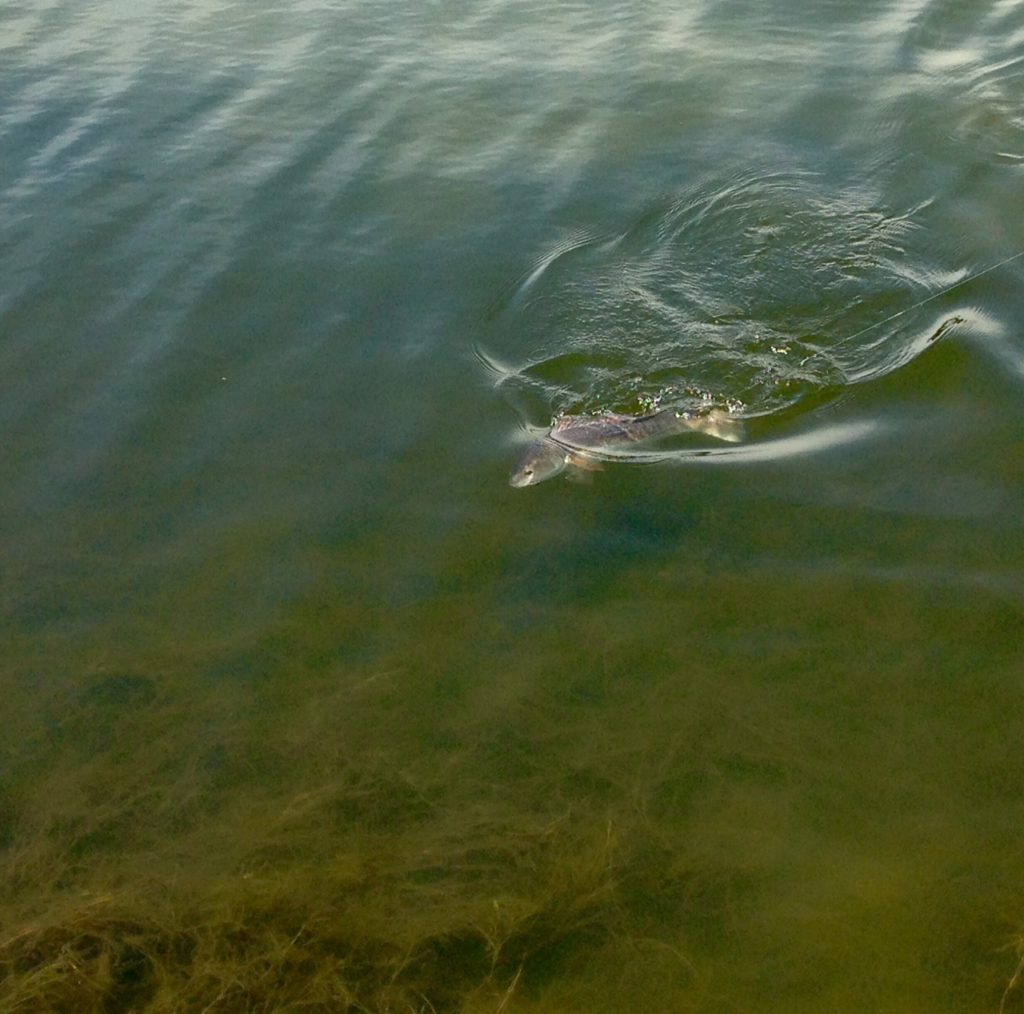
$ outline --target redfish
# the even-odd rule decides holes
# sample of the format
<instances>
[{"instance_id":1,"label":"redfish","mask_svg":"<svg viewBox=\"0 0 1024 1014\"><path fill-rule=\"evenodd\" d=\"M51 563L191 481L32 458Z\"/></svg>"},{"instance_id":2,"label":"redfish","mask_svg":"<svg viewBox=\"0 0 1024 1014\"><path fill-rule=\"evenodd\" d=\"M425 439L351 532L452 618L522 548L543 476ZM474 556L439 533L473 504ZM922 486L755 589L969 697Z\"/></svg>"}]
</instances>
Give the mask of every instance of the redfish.
<instances>
[{"instance_id":1,"label":"redfish","mask_svg":"<svg viewBox=\"0 0 1024 1014\"><path fill-rule=\"evenodd\" d=\"M525 448L510 473L509 482L512 487L530 486L546 480L568 469L570 473L601 469L601 451L608 457L614 457L622 448L689 431L702 433L725 441L736 442L743 440L743 425L741 420L720 409L713 409L706 413L688 413L669 408L641 416L606 413L594 416L562 415L555 420L548 434Z\"/></svg>"}]
</instances>

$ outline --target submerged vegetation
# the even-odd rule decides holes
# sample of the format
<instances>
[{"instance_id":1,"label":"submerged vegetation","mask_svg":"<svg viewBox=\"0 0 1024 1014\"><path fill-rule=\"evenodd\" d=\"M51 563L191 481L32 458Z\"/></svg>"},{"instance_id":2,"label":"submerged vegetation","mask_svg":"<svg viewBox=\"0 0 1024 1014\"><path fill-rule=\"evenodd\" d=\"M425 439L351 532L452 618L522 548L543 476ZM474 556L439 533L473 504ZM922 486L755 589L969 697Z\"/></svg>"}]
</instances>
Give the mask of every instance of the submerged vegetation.
<instances>
[{"instance_id":1,"label":"submerged vegetation","mask_svg":"<svg viewBox=\"0 0 1024 1014\"><path fill-rule=\"evenodd\" d=\"M15 1011L520 1011L926 1009L1022 1009L1013 943L1024 908L1019 872L1021 756L1006 749L1024 733L1006 673L972 671L973 652L1006 657L1020 615L993 597L946 601L938 616L958 615L958 630L943 629L904 590L875 588L869 604L856 582L817 581L781 596L753 579L692 573L678 575L631 609L626 575L620 600L567 606L555 621L520 611L503 625L455 590L386 624L373 611L311 595L269 638L221 645L215 659L168 653L128 667L87 652L62 675L39 653L5 676L9 724L0 815L0 1009ZM671 624L683 585L698 588L674 644L654 636ZM991 728L988 751L966 755L957 746ZM720 621L732 609L744 615L740 639ZM445 617L467 636L429 638ZM839 615L845 622L819 638L813 627ZM515 649L527 627L533 642L527 659ZM720 618L713 636L699 604Z\"/></svg>"},{"instance_id":2,"label":"submerged vegetation","mask_svg":"<svg viewBox=\"0 0 1024 1014\"><path fill-rule=\"evenodd\" d=\"M614 840L574 843L570 833L540 828L515 850L505 843L482 855L481 845L449 851L442 867L394 859L370 870L286 870L208 881L199 890L179 884L173 889L145 880L119 893L81 897L44 921L30 922L4 943L5 1009L142 1010L210 1009L215 1010L495 1010L531 996L564 969L582 961L596 973L600 959L686 985L694 973L683 955L654 938L617 939L656 888L654 868L646 863L629 883L618 880ZM491 899L488 889L508 892Z\"/></svg>"}]
</instances>

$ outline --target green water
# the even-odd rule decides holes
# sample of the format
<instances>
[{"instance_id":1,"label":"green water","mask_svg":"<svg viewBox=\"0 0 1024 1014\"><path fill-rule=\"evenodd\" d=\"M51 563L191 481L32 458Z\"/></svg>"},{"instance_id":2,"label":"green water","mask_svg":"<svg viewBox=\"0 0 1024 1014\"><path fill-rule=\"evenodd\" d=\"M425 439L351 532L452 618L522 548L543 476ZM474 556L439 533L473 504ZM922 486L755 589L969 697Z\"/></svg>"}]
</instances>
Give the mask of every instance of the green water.
<instances>
[{"instance_id":1,"label":"green water","mask_svg":"<svg viewBox=\"0 0 1024 1014\"><path fill-rule=\"evenodd\" d=\"M1023 404L1024 224L1024 8L1012 3L495 3L67 3L0 7L0 422L0 596L5 734L0 741L0 1008L15 1011L970 1011L1022 1010L1016 978L1024 931L1024 678ZM588 483L509 488L511 462L561 412L637 411L653 403L688 411L727 406L747 427L742 445L688 433L649 458L610 463Z\"/></svg>"}]
</instances>

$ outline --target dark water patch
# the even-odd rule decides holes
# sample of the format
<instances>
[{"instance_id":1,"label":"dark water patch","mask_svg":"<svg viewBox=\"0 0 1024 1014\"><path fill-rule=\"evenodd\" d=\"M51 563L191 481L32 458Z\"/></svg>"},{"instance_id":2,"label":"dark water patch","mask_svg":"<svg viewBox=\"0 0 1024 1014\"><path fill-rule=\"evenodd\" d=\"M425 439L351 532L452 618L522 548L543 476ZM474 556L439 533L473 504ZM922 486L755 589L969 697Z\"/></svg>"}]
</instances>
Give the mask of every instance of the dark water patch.
<instances>
[{"instance_id":1,"label":"dark water patch","mask_svg":"<svg viewBox=\"0 0 1024 1014\"><path fill-rule=\"evenodd\" d=\"M19 816L18 808L13 799L9 798L6 793L0 794L0 850L8 848L14 842Z\"/></svg>"},{"instance_id":2,"label":"dark water patch","mask_svg":"<svg viewBox=\"0 0 1024 1014\"><path fill-rule=\"evenodd\" d=\"M101 709L136 708L150 703L156 695L153 680L145 676L133 674L99 675L78 689L78 702L81 706Z\"/></svg>"}]
</instances>

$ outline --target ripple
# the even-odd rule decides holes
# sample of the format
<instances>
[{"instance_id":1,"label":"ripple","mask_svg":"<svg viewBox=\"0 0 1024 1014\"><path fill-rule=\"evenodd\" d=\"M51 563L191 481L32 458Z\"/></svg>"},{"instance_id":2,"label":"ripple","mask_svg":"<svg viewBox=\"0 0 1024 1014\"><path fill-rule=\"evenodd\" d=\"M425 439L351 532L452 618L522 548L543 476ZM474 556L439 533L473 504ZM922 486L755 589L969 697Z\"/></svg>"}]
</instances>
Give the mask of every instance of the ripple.
<instances>
[{"instance_id":1,"label":"ripple","mask_svg":"<svg viewBox=\"0 0 1024 1014\"><path fill-rule=\"evenodd\" d=\"M814 172L776 172L707 179L649 208L621 233L610 238L559 242L539 258L496 312L484 359L501 365L495 372L505 391L531 389L534 402L547 405L548 412L637 411L651 404L670 404L687 411L712 405L742 405L745 415L765 415L820 401L822 395L900 367L933 340L940 321L923 336L910 326L884 330L874 308L901 302L908 315L918 293L940 278L957 279L912 251L918 234L913 208L895 212L867 202L863 186L829 191Z\"/></svg>"}]
</instances>

